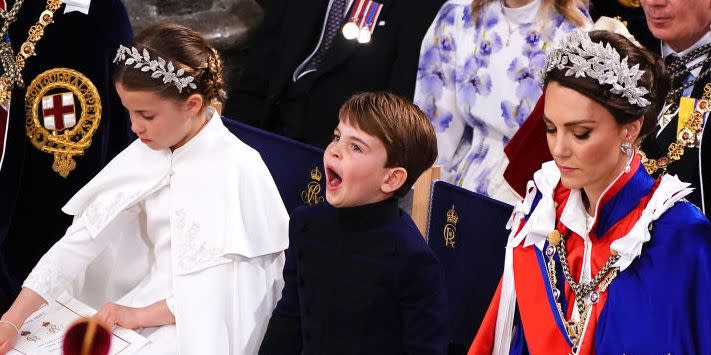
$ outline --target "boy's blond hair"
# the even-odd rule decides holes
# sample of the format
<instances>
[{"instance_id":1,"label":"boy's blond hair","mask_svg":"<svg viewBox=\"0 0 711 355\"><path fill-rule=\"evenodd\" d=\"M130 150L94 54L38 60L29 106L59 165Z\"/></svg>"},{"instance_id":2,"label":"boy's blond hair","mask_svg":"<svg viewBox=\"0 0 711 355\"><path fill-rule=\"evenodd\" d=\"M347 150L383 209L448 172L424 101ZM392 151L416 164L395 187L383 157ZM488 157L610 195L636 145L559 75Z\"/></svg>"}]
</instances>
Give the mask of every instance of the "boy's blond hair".
<instances>
[{"instance_id":1,"label":"boy's blond hair","mask_svg":"<svg viewBox=\"0 0 711 355\"><path fill-rule=\"evenodd\" d=\"M340 120L370 135L377 137L384 143L387 153L386 168L401 167L407 171L407 178L402 187L395 191L395 197L401 197L406 194L420 175L434 163L437 155L437 147L434 129L426 115L415 105L402 97L386 92L367 92L357 94L348 99L341 107L339 113Z\"/></svg>"}]
</instances>

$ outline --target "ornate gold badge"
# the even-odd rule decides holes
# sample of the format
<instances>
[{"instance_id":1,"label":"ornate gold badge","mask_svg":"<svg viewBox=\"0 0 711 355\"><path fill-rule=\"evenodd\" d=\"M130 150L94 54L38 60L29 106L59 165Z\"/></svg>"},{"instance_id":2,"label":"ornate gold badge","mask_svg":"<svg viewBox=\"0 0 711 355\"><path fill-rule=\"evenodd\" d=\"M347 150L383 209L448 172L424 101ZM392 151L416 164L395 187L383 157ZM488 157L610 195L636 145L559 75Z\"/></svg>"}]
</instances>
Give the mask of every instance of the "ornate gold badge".
<instances>
[{"instance_id":1,"label":"ornate gold badge","mask_svg":"<svg viewBox=\"0 0 711 355\"><path fill-rule=\"evenodd\" d=\"M85 150L91 145L91 138L98 128L100 122L102 109L99 93L93 83L84 75L74 70L66 68L55 68L42 73L34 79L27 89L25 98L26 132L33 145L41 151L54 155L53 170L66 178L70 172L76 168L74 157L83 155Z\"/></svg>"},{"instance_id":2,"label":"ornate gold badge","mask_svg":"<svg viewBox=\"0 0 711 355\"><path fill-rule=\"evenodd\" d=\"M310 171L311 181L307 185L306 190L301 192L301 196L302 200L306 205L310 206L320 204L318 203L323 202L324 198L321 193L321 187L320 182L322 175L318 167L316 167Z\"/></svg>"},{"instance_id":3,"label":"ornate gold badge","mask_svg":"<svg viewBox=\"0 0 711 355\"><path fill-rule=\"evenodd\" d=\"M677 140L669 145L665 156L655 159L648 158L644 153L638 150L643 165L649 174L653 174L660 169L662 170L661 174L666 174L668 165L682 158L685 149L700 146L704 127L705 116L711 109L709 102L711 99L711 84L706 84L702 98L698 100L690 98L682 97L679 105L680 109L678 116L679 127L677 129ZM691 107L687 110L684 110L685 107ZM689 106L684 102L689 102Z\"/></svg>"},{"instance_id":4,"label":"ornate gold badge","mask_svg":"<svg viewBox=\"0 0 711 355\"><path fill-rule=\"evenodd\" d=\"M456 212L454 204L446 213L446 219L447 223L445 224L443 232L443 236L445 243L445 247L455 248L456 226L459 217Z\"/></svg>"}]
</instances>

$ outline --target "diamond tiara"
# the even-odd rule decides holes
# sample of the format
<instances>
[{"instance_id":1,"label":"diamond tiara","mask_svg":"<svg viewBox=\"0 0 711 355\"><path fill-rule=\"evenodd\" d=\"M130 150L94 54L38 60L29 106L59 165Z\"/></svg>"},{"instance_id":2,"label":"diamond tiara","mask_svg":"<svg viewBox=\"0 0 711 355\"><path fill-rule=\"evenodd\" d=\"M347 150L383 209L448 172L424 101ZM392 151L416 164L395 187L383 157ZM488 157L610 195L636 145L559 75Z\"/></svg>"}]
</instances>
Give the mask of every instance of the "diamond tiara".
<instances>
[{"instance_id":1,"label":"diamond tiara","mask_svg":"<svg viewBox=\"0 0 711 355\"><path fill-rule=\"evenodd\" d=\"M113 63L123 62L124 65L139 69L143 72L151 72L151 78L160 79L166 84L172 82L181 94L184 88L195 89L198 88L194 82L194 77L186 74L183 68L176 69L171 61L167 62L159 56L152 60L146 48L141 51L134 47L128 47L120 45Z\"/></svg>"},{"instance_id":2,"label":"diamond tiara","mask_svg":"<svg viewBox=\"0 0 711 355\"><path fill-rule=\"evenodd\" d=\"M643 96L650 92L644 87L637 84L645 71L639 69L639 64L630 67L628 63L628 57L622 58L618 51L608 43L598 42L593 42L585 29L578 28L566 35L554 48L547 57L543 77L553 69L566 70L564 76L587 77L597 79L598 83L612 85L610 91L614 94L627 98L628 102L641 108L648 107L652 103Z\"/></svg>"}]
</instances>

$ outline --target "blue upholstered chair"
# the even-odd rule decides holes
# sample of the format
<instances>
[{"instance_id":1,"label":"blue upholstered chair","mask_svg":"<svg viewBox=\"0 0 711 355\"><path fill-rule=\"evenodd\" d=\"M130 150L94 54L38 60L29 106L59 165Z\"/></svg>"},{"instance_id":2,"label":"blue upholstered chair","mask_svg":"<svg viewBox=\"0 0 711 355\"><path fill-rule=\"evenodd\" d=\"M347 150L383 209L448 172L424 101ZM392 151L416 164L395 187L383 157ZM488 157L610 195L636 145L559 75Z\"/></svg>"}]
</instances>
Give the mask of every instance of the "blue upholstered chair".
<instances>
[{"instance_id":1,"label":"blue upholstered chair","mask_svg":"<svg viewBox=\"0 0 711 355\"><path fill-rule=\"evenodd\" d=\"M222 118L226 127L242 141L259 152L274 180L288 212L290 213L296 208L303 205L312 205L325 202L325 178L322 161L323 150L279 135L256 128L225 117Z\"/></svg>"},{"instance_id":2,"label":"blue upholstered chair","mask_svg":"<svg viewBox=\"0 0 711 355\"><path fill-rule=\"evenodd\" d=\"M449 302L450 322L450 337L449 355L466 354L483 318L503 272L505 249L508 232L505 227L512 210L511 206L481 195L438 180L433 186L428 227L428 243L438 257L444 268Z\"/></svg>"}]
</instances>

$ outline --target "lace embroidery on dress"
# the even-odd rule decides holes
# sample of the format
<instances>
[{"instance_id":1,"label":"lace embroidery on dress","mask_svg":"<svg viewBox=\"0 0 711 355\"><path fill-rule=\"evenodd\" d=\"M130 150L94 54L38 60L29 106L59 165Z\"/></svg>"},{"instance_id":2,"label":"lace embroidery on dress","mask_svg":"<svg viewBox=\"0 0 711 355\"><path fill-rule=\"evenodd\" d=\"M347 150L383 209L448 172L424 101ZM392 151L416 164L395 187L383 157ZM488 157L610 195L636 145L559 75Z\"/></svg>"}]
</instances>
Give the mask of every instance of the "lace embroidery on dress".
<instances>
[{"instance_id":1,"label":"lace embroidery on dress","mask_svg":"<svg viewBox=\"0 0 711 355\"><path fill-rule=\"evenodd\" d=\"M172 241L174 252L177 262L177 273L187 273L197 271L231 261L229 259L222 257L223 251L219 248L214 248L207 245L206 241L200 239L198 236L200 229L199 223L189 222L184 209L177 209L174 214L175 235Z\"/></svg>"},{"instance_id":2,"label":"lace embroidery on dress","mask_svg":"<svg viewBox=\"0 0 711 355\"><path fill-rule=\"evenodd\" d=\"M101 196L101 198L97 198L88 206L83 214L87 228L91 233L92 237L96 236L119 212L126 208L126 204L136 199L141 193L141 191L135 191L128 193L120 192L110 196Z\"/></svg>"},{"instance_id":3,"label":"lace embroidery on dress","mask_svg":"<svg viewBox=\"0 0 711 355\"><path fill-rule=\"evenodd\" d=\"M54 297L59 295L59 293L60 277L61 276L59 272L61 263L57 260L56 256L53 255L47 258L43 258L35 267L25 280L23 286L32 290L44 297Z\"/></svg>"}]
</instances>

